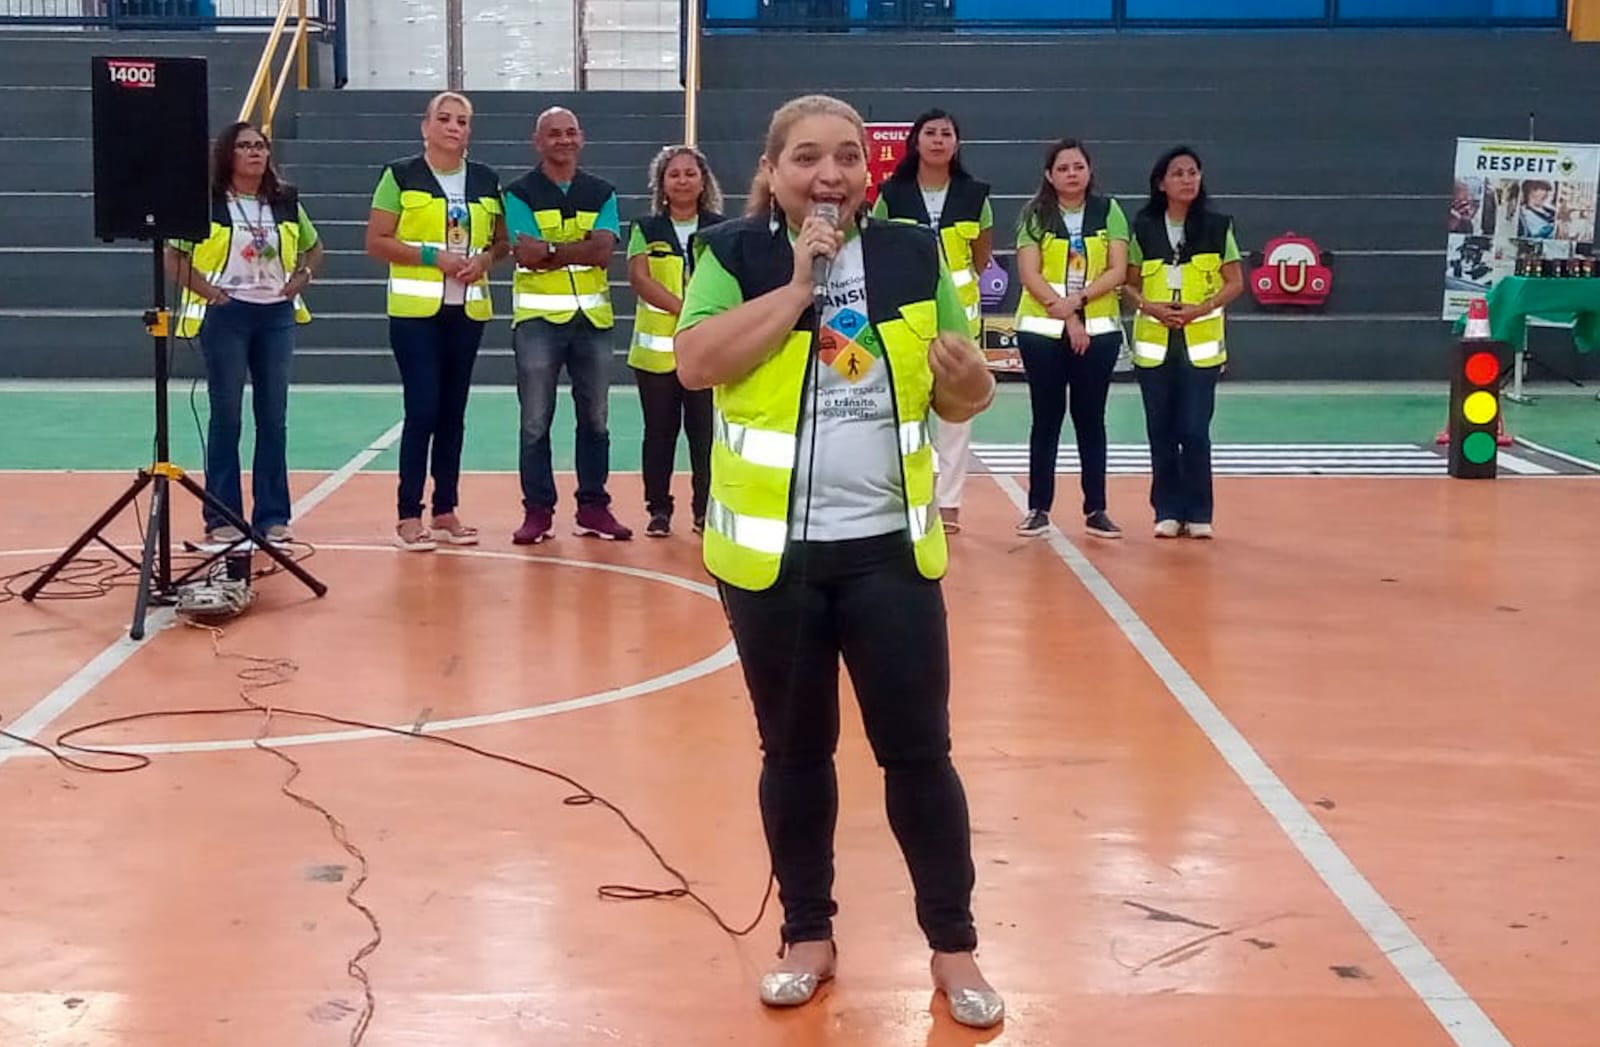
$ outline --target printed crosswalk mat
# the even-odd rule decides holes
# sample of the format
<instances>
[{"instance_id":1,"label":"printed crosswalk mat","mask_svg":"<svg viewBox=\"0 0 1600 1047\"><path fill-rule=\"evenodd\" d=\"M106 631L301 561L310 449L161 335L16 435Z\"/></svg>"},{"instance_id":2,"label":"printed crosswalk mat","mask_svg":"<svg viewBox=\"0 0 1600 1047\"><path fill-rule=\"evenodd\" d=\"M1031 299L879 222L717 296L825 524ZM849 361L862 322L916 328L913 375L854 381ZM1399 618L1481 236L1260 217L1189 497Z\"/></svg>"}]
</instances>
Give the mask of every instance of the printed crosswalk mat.
<instances>
[{"instance_id":1,"label":"printed crosswalk mat","mask_svg":"<svg viewBox=\"0 0 1600 1047\"><path fill-rule=\"evenodd\" d=\"M1407 476L1448 476L1446 447L1433 444L1377 444L1301 443L1293 444L1213 444L1213 474L1217 476L1332 476L1355 477ZM1600 474L1600 467L1551 449L1518 440L1514 446L1500 448L1498 459L1500 477L1525 477ZM1029 448L1024 444L973 443L972 450L977 466L992 474L1027 474ZM1108 455L1108 472L1115 475L1148 474L1151 466L1147 444L1111 444ZM1076 448L1065 444L1058 449L1057 472L1075 472L1080 469Z\"/></svg>"}]
</instances>

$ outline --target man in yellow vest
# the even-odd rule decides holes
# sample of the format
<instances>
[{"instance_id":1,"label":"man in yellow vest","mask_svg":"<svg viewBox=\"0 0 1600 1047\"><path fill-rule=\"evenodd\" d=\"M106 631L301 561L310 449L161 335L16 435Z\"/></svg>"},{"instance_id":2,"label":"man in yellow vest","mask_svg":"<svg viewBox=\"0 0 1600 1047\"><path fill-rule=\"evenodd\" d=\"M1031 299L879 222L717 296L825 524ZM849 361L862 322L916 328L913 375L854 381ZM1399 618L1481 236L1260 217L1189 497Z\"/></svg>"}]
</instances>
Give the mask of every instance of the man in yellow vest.
<instances>
[{"instance_id":1,"label":"man in yellow vest","mask_svg":"<svg viewBox=\"0 0 1600 1047\"><path fill-rule=\"evenodd\" d=\"M532 140L541 162L505 192L507 225L517 263L513 286L513 339L521 416L519 462L525 519L512 538L516 544L534 544L552 537L556 494L551 456L550 434L560 370L567 367L576 415L576 534L612 540L629 540L633 533L614 518L606 488L609 468L608 395L611 350L607 334L614 324L606 266L621 236L617 198L612 185L579 169L578 162L585 138L575 114L556 106L539 115Z\"/></svg>"}]
</instances>

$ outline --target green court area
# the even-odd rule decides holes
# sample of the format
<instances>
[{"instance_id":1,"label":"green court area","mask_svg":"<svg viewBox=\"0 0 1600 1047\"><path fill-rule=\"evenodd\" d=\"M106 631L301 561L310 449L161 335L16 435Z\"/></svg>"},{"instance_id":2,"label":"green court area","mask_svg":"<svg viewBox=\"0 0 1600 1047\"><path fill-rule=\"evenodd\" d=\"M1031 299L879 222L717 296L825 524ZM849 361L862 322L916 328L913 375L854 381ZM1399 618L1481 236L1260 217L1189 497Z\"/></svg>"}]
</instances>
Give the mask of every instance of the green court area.
<instances>
[{"instance_id":1,"label":"green court area","mask_svg":"<svg viewBox=\"0 0 1600 1047\"><path fill-rule=\"evenodd\" d=\"M1218 444L1429 444L1445 420L1446 390L1416 385L1225 385L1220 388L1212 436ZM16 383L0 384L0 470L124 470L150 463L155 407L148 385L133 383ZM328 471L339 467L401 420L400 390L394 386L330 387L301 386L293 389L290 410L290 464L295 470ZM1536 386L1533 404L1504 403L1512 434L1566 454L1600 464L1600 404L1591 388ZM510 387L479 387L470 402L463 467L471 471L515 471L517 458L518 403ZM1025 385L1007 380L991 409L975 422L974 443L1026 445L1031 415ZM172 455L176 463L197 470L201 465L199 432L207 415L205 390L183 382L174 385L170 400ZM612 388L610 424L613 469L630 472L639 468L641 418L635 390L621 385ZM1106 416L1112 444L1142 444L1146 436L1137 386L1120 380L1113 388ZM570 399L563 388L553 435L557 469L572 469L573 417ZM378 471L394 470L396 450L391 446L366 468ZM680 447L680 468L687 468L686 452ZM1071 444L1070 422L1061 440ZM245 447L250 443L247 409Z\"/></svg>"}]
</instances>

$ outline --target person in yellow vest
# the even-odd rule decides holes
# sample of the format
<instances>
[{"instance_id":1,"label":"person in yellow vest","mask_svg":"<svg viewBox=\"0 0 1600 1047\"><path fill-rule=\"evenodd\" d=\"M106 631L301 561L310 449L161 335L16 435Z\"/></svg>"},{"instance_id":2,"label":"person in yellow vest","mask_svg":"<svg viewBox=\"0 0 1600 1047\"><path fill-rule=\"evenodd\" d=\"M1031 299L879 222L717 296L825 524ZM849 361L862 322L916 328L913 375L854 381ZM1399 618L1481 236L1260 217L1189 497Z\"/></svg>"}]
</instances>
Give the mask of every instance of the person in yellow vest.
<instances>
[{"instance_id":1,"label":"person in yellow vest","mask_svg":"<svg viewBox=\"0 0 1600 1047\"><path fill-rule=\"evenodd\" d=\"M693 531L702 533L709 496L712 398L708 390L686 390L677 376L673 339L682 303L691 236L722 221L722 192L703 155L691 146L675 145L662 149L650 163L648 181L653 212L634 221L627 250L629 281L637 296L634 333L628 359L638 384L644 427L642 467L648 522L645 533L651 537L669 537L674 506L671 484L680 424L687 437L690 452Z\"/></svg>"},{"instance_id":2,"label":"person in yellow vest","mask_svg":"<svg viewBox=\"0 0 1600 1047\"><path fill-rule=\"evenodd\" d=\"M556 501L550 436L560 372L564 366L569 376L576 417L576 467L577 477L575 534L610 540L630 540L633 532L614 518L606 488L609 469L608 405L610 350L608 334L614 323L607 268L621 233L614 187L577 166L585 138L576 116L566 108L552 107L537 117L533 143L541 162L506 190L506 208L517 264L513 287L513 337L520 408L519 466L525 519L512 536L515 544L534 544L552 537Z\"/></svg>"},{"instance_id":3,"label":"person in yellow vest","mask_svg":"<svg viewBox=\"0 0 1600 1047\"><path fill-rule=\"evenodd\" d=\"M1210 210L1199 156L1188 146L1178 146L1158 158L1149 177L1150 198L1134 220L1128 283L1135 309L1133 356L1145 410L1152 465L1151 501L1157 538L1213 538L1213 501L1210 428L1218 377L1226 360L1224 308L1244 291L1244 279L1231 217Z\"/></svg>"},{"instance_id":4,"label":"person in yellow vest","mask_svg":"<svg viewBox=\"0 0 1600 1047\"><path fill-rule=\"evenodd\" d=\"M287 404L296 325L312 319L301 297L324 259L322 244L293 187L282 180L271 160L271 144L255 126L241 121L226 128L213 143L210 232L204 242L171 242L165 253L166 268L182 288L177 334L184 339L199 336L204 358L210 411L204 478L206 491L244 520L239 446L246 375L252 387L255 430L250 523L254 530L273 542L291 541L287 448ZM209 504L202 510L208 543L227 545L246 537Z\"/></svg>"},{"instance_id":5,"label":"person in yellow vest","mask_svg":"<svg viewBox=\"0 0 1600 1047\"><path fill-rule=\"evenodd\" d=\"M919 922L932 951L932 975L957 1022L986 1028L1002 1021L1003 1003L975 964L976 930L970 903L974 877L967 802L950 754L948 634L940 582L947 565L946 539L936 511L929 415L965 422L990 404L995 389L932 231L909 222L871 220L863 214L867 176L865 131L858 112L834 98L808 95L785 104L772 118L746 217L700 234L676 339L679 374L686 387L714 389L715 431L703 559L718 583L750 692L762 746L761 809L784 912L782 960L761 982L760 997L769 1006L803 1005L835 971L833 833L838 810L834 755L839 731L838 676L841 655L851 677L877 760L884 769L889 818L911 872Z\"/></svg>"},{"instance_id":6,"label":"person in yellow vest","mask_svg":"<svg viewBox=\"0 0 1600 1047\"><path fill-rule=\"evenodd\" d=\"M907 152L881 187L872 214L882 217L906 219L928 225L938 232L941 249L969 321L969 332L975 340L982 335L980 275L988 266L992 255L992 215L989 186L968 174L960 158L960 130L953 116L937 107L919 115L909 131ZM960 531L959 511L970 460L971 423L937 420L934 425L934 443L939 469L936 485L937 501L947 533Z\"/></svg>"},{"instance_id":7,"label":"person in yellow vest","mask_svg":"<svg viewBox=\"0 0 1600 1047\"><path fill-rule=\"evenodd\" d=\"M1028 510L1015 529L1019 535L1036 536L1048 531L1055 490L1058 447L1064 416L1070 411L1079 456L1084 528L1092 536L1116 540L1122 533L1108 514L1106 475L1108 454L1105 414L1111 378L1122 342L1118 293L1126 278L1129 234L1127 219L1116 200L1096 194L1091 157L1084 143L1064 138L1047 147L1042 183L1022 212L1017 237L1016 269L1023 285L1014 326L1030 392L1032 419L1030 431Z\"/></svg>"},{"instance_id":8,"label":"person in yellow vest","mask_svg":"<svg viewBox=\"0 0 1600 1047\"><path fill-rule=\"evenodd\" d=\"M432 98L422 120L423 153L387 164L373 195L365 245L368 255L389 263L387 303L390 342L403 382L404 416L399 455L398 516L395 544L408 551L434 550L439 542L467 546L478 542L478 530L463 523L458 516L460 466L471 377L486 325L493 315L488 273L509 251L498 175L492 169L466 159L473 112L469 99L447 91ZM430 526L422 522L424 484L431 464L433 486Z\"/></svg>"}]
</instances>

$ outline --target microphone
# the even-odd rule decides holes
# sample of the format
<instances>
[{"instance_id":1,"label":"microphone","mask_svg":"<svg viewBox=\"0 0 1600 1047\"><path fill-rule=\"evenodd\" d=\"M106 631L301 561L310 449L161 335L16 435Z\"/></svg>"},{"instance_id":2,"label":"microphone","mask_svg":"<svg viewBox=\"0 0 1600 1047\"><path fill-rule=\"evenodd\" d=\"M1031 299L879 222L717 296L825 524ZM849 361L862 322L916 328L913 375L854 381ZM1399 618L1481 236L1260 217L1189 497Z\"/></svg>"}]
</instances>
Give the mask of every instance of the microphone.
<instances>
[{"instance_id":1,"label":"microphone","mask_svg":"<svg viewBox=\"0 0 1600 1047\"><path fill-rule=\"evenodd\" d=\"M818 254L812 258L812 279L814 292L819 295L825 291L833 260L825 255ZM829 223L830 227L837 227L840 212L838 205L832 202L825 201L817 204L810 213L815 217L823 219Z\"/></svg>"}]
</instances>

